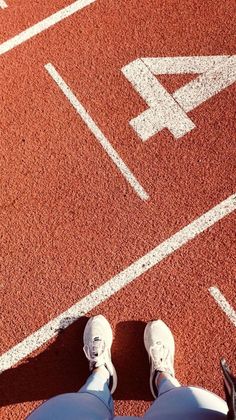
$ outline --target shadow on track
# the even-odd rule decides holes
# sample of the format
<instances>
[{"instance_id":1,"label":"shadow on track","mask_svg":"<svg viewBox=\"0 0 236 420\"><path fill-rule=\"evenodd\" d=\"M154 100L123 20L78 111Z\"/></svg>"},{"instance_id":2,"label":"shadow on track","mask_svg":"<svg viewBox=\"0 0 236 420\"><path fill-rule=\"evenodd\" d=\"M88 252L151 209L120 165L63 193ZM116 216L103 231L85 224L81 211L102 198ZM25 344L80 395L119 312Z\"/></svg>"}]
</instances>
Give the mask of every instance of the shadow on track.
<instances>
[{"instance_id":1,"label":"shadow on track","mask_svg":"<svg viewBox=\"0 0 236 420\"><path fill-rule=\"evenodd\" d=\"M37 355L30 357L24 362L4 372L0 376L0 402L1 406L6 406L11 404L29 401L46 400L56 395L68 392L76 392L84 383L88 376L88 364L83 352L83 331L88 318L82 317L64 330L63 322L56 339ZM151 395L149 389L149 366L146 352L143 343L143 335L145 323L137 321L118 323L115 333L115 338L112 349L113 361L116 367L118 376L118 387L114 395L114 400L151 400Z\"/></svg>"}]
</instances>

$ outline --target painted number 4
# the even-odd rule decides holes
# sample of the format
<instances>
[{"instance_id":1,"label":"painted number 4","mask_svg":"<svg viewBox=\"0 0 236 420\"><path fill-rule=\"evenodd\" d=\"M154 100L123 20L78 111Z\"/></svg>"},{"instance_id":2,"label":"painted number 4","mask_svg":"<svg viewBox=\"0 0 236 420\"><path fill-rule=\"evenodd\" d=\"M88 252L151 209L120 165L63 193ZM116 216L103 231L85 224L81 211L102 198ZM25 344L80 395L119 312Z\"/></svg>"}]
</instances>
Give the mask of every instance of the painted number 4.
<instances>
[{"instance_id":1,"label":"painted number 4","mask_svg":"<svg viewBox=\"0 0 236 420\"><path fill-rule=\"evenodd\" d=\"M180 138L195 128L195 124L188 115L188 113L236 81L236 55L233 56L218 56L184 57L144 58L138 59L123 67L122 71L125 76L131 83L135 89L150 107L141 114L130 121L130 124L142 140L145 141L166 127L176 139ZM187 74L199 74L196 78L171 94L162 85L155 76L166 74Z\"/></svg>"}]
</instances>

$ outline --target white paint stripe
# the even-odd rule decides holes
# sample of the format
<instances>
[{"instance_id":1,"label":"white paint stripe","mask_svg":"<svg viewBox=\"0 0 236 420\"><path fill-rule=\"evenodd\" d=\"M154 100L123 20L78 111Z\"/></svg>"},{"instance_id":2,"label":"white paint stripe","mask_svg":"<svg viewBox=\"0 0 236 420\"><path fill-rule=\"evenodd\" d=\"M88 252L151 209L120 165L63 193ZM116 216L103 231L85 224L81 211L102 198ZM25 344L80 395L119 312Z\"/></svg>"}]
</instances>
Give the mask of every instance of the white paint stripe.
<instances>
[{"instance_id":1,"label":"white paint stripe","mask_svg":"<svg viewBox=\"0 0 236 420\"><path fill-rule=\"evenodd\" d=\"M111 159L120 171L127 181L133 188L142 200L147 200L149 196L124 162L105 136L98 127L81 103L79 101L51 63L48 63L45 67L48 72L59 87L85 123L94 135L98 141L102 146Z\"/></svg>"},{"instance_id":2,"label":"white paint stripe","mask_svg":"<svg viewBox=\"0 0 236 420\"><path fill-rule=\"evenodd\" d=\"M58 329L67 327L80 317L87 313L141 275L157 264L204 231L229 214L236 210L236 194L234 194L201 216L169 238L125 269L84 298L54 319L26 338L23 341L12 348L0 357L0 372L10 368L18 362L40 347L49 340L57 335Z\"/></svg>"},{"instance_id":3,"label":"white paint stripe","mask_svg":"<svg viewBox=\"0 0 236 420\"><path fill-rule=\"evenodd\" d=\"M236 327L236 313L232 306L231 306L217 287L210 287L209 290L210 293L220 307L223 311L228 317L235 327Z\"/></svg>"},{"instance_id":4,"label":"white paint stripe","mask_svg":"<svg viewBox=\"0 0 236 420\"><path fill-rule=\"evenodd\" d=\"M41 21L30 27L25 30L12 38L0 44L0 55L1 55L7 52L26 41L58 23L64 19L72 15L83 8L92 3L96 0L77 0L70 5L62 9Z\"/></svg>"},{"instance_id":5,"label":"white paint stripe","mask_svg":"<svg viewBox=\"0 0 236 420\"><path fill-rule=\"evenodd\" d=\"M4 0L0 0L0 8L5 9L3 8L7 8L7 5L5 1Z\"/></svg>"}]
</instances>

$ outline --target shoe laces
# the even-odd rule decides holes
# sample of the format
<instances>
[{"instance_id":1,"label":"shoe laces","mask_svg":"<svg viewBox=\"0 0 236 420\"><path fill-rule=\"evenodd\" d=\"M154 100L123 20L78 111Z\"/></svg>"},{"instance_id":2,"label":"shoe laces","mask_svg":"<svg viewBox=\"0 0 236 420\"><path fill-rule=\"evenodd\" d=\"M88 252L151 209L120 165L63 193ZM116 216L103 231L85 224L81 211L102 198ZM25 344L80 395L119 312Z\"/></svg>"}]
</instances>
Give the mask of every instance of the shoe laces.
<instances>
[{"instance_id":1,"label":"shoe laces","mask_svg":"<svg viewBox=\"0 0 236 420\"><path fill-rule=\"evenodd\" d=\"M98 337L94 337L92 341L87 345L85 345L83 349L87 358L89 359L91 368L98 367L104 364L105 364L105 341Z\"/></svg>"},{"instance_id":2,"label":"shoe laces","mask_svg":"<svg viewBox=\"0 0 236 420\"><path fill-rule=\"evenodd\" d=\"M153 362L153 366L155 370L159 370L167 372L173 375L173 373L170 368L169 362L170 358L170 352L168 348L161 342L157 342L152 346L150 348L150 356Z\"/></svg>"}]
</instances>

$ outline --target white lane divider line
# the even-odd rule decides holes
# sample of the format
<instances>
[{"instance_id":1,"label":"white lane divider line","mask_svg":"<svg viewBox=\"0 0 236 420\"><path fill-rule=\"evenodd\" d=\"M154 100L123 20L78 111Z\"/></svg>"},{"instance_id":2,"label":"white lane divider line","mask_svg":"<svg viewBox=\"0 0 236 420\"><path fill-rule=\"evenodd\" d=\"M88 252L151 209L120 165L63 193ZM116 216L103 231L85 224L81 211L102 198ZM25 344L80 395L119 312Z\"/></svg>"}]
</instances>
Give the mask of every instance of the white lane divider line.
<instances>
[{"instance_id":1,"label":"white lane divider line","mask_svg":"<svg viewBox=\"0 0 236 420\"><path fill-rule=\"evenodd\" d=\"M211 295L219 306L227 316L236 328L236 313L232 306L229 303L224 296L217 287L211 287L210 286L209 291Z\"/></svg>"},{"instance_id":2,"label":"white lane divider line","mask_svg":"<svg viewBox=\"0 0 236 420\"><path fill-rule=\"evenodd\" d=\"M8 7L5 1L4 0L0 0L0 8L4 9Z\"/></svg>"},{"instance_id":3,"label":"white lane divider line","mask_svg":"<svg viewBox=\"0 0 236 420\"><path fill-rule=\"evenodd\" d=\"M21 44L49 28L82 9L88 5L95 2L95 0L77 0L68 6L62 9L48 17L28 28L22 32L10 39L0 44L0 55L1 55L11 50L17 46Z\"/></svg>"},{"instance_id":4,"label":"white lane divider line","mask_svg":"<svg viewBox=\"0 0 236 420\"><path fill-rule=\"evenodd\" d=\"M30 335L21 342L10 349L0 357L0 372L7 370L44 344L49 340L56 336L59 328L65 328L106 300L124 287L156 265L183 246L220 220L231 213L236 210L236 193L223 201L166 240L118 274L106 282L98 288L55 318Z\"/></svg>"},{"instance_id":5,"label":"white lane divider line","mask_svg":"<svg viewBox=\"0 0 236 420\"><path fill-rule=\"evenodd\" d=\"M133 188L138 195L142 200L147 200L149 196L138 181L131 171L124 162L94 121L83 106L79 101L51 63L48 63L45 68L69 101L74 108L91 131L114 163L120 171L126 180Z\"/></svg>"}]
</instances>

